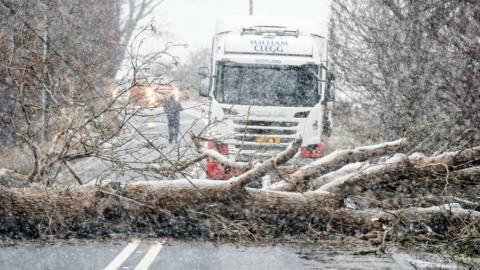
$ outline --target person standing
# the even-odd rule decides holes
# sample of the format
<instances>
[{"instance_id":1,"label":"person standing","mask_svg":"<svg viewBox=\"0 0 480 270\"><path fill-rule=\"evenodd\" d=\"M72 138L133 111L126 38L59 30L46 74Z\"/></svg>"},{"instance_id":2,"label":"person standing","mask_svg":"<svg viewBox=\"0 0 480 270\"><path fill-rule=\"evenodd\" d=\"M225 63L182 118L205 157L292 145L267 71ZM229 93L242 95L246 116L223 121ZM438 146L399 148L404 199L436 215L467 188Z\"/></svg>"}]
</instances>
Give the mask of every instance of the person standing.
<instances>
[{"instance_id":1,"label":"person standing","mask_svg":"<svg viewBox=\"0 0 480 270\"><path fill-rule=\"evenodd\" d=\"M177 90L173 90L170 95L164 106L164 110L167 116L168 121L169 139L169 143L172 144L173 142L178 143L178 137L180 130L180 111L183 109L179 101L179 94Z\"/></svg>"}]
</instances>

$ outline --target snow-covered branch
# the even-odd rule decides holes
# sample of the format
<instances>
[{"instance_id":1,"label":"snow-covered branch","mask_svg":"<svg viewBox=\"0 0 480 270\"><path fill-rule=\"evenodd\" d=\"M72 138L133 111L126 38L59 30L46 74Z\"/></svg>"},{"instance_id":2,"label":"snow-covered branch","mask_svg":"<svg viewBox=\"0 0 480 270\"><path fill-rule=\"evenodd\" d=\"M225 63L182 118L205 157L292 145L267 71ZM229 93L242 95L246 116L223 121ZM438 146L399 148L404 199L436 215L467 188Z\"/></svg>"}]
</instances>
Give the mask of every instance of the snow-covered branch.
<instances>
[{"instance_id":1,"label":"snow-covered branch","mask_svg":"<svg viewBox=\"0 0 480 270\"><path fill-rule=\"evenodd\" d=\"M289 191L293 190L307 178L313 175L320 175L330 171L335 170L347 163L355 161L363 161L399 150L406 144L406 138L393 141L374 145L357 147L353 149L339 150L333 152L301 168L293 174L289 175L287 180L270 188L273 190L282 191Z\"/></svg>"}]
</instances>

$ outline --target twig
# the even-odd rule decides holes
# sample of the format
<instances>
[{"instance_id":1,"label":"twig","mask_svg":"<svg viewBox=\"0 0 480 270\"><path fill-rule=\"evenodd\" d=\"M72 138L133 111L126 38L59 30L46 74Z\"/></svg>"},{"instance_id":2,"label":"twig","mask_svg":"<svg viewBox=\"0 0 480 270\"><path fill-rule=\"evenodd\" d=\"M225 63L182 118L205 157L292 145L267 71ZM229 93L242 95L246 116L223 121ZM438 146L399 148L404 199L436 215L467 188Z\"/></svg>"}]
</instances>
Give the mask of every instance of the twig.
<instances>
[{"instance_id":1,"label":"twig","mask_svg":"<svg viewBox=\"0 0 480 270\"><path fill-rule=\"evenodd\" d=\"M84 183L79 175L77 174L68 161L64 160L63 163L64 163L68 170L75 179L79 185L83 185Z\"/></svg>"}]
</instances>

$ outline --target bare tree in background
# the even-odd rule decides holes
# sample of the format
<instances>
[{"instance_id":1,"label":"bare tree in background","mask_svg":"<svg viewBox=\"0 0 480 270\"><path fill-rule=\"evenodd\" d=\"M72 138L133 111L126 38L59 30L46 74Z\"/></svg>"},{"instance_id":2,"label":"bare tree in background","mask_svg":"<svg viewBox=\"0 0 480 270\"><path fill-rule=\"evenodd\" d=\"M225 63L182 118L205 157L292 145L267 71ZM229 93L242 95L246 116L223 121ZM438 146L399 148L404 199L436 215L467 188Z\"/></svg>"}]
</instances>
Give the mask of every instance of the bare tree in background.
<instances>
[{"instance_id":1,"label":"bare tree in background","mask_svg":"<svg viewBox=\"0 0 480 270\"><path fill-rule=\"evenodd\" d=\"M201 48L189 53L188 58L177 66L173 70L169 71L170 75L172 79L179 87L183 91L188 91L189 96L198 96L198 85L200 81L200 76L198 75L198 71L200 67L210 67L211 55L210 49L206 48Z\"/></svg>"},{"instance_id":2,"label":"bare tree in background","mask_svg":"<svg viewBox=\"0 0 480 270\"><path fill-rule=\"evenodd\" d=\"M111 59L118 58L118 51L114 48L126 48L119 35L120 7L116 1L105 1L101 3L94 1L65 1L61 3L26 2L22 5L6 0L1 0L2 10L0 56L2 60L0 86L2 95L0 112L2 140L2 166L15 165L26 177L29 182L53 183L65 167L73 174L78 182L82 182L72 169L71 163L79 159L95 156L100 157L104 154L102 146L124 133L125 126L129 119L138 112L128 102L118 102L128 99L129 90L135 85L134 80L126 80L119 83L111 83L120 63L112 64ZM124 42L128 42L138 22L158 5L159 1L143 1L136 3L130 2L130 16L120 32L124 33ZM134 77L140 77L148 63L161 59L168 66L173 58L169 52L169 45L144 59L135 59L136 64ZM49 104L49 118L48 137L46 141L40 140L44 127L41 120L46 111L42 106L42 93L46 93ZM14 156L8 154L13 149L18 149Z\"/></svg>"},{"instance_id":3,"label":"bare tree in background","mask_svg":"<svg viewBox=\"0 0 480 270\"><path fill-rule=\"evenodd\" d=\"M103 93L108 91L126 53L127 48L140 21L150 14L160 5L162 1L89 1L37 1L25 1L21 3L8 0L2 0L0 4L1 8L0 31L0 59L2 59L0 89L2 96L0 110L1 127L0 142L10 144L16 142L13 135L25 122L21 116L19 103L29 103L28 113L30 117L29 121L38 122L41 114L45 114L49 122L46 108L41 109L42 91L48 93L45 98L47 103L53 106L66 106L73 91L83 96L91 95L94 88ZM123 9L125 14L124 20L121 19Z\"/></svg>"},{"instance_id":4,"label":"bare tree in background","mask_svg":"<svg viewBox=\"0 0 480 270\"><path fill-rule=\"evenodd\" d=\"M330 27L330 48L341 89L353 103L360 104L364 135L379 138L391 138L406 134L412 138L412 146L416 145L418 149L446 149L452 147L471 146L480 140L480 121L479 107L480 101L479 56L480 6L473 1L364 1L334 0L332 4L332 15Z\"/></svg>"},{"instance_id":5,"label":"bare tree in background","mask_svg":"<svg viewBox=\"0 0 480 270\"><path fill-rule=\"evenodd\" d=\"M116 8L125 10L126 14L124 19L120 21L119 30L120 40L120 45L118 48L118 54L114 61L112 61L111 65L111 69L118 70L125 56L128 46L129 46L135 32L139 30L138 27L140 22L152 14L163 2L163 0L123 0L118 3ZM152 29L156 31L156 29Z\"/></svg>"}]
</instances>

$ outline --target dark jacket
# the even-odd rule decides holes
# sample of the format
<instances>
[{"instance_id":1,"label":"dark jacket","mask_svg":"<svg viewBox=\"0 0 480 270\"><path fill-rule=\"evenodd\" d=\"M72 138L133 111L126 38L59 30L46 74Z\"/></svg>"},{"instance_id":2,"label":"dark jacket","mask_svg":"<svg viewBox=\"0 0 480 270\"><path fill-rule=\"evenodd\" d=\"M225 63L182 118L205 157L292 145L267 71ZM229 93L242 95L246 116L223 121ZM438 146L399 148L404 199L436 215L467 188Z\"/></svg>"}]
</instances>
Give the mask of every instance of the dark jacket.
<instances>
[{"instance_id":1,"label":"dark jacket","mask_svg":"<svg viewBox=\"0 0 480 270\"><path fill-rule=\"evenodd\" d=\"M172 98L169 98L166 102L164 108L164 110L167 115L168 120L179 120L180 112L183 109L180 103L176 100Z\"/></svg>"}]
</instances>

